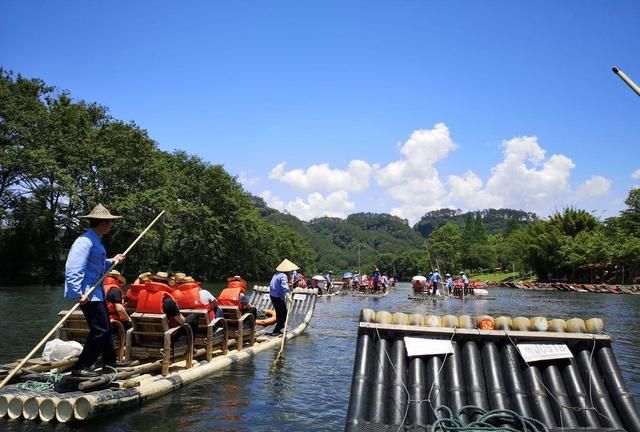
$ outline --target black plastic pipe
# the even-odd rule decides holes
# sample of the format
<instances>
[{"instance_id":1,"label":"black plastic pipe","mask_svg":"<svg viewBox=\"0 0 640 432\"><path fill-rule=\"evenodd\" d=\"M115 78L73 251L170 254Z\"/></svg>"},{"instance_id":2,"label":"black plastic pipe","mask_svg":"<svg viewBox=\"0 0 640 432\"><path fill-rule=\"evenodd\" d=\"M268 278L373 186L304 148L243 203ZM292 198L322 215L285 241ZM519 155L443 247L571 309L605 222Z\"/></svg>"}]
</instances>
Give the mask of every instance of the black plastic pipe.
<instances>
[{"instance_id":1,"label":"black plastic pipe","mask_svg":"<svg viewBox=\"0 0 640 432\"><path fill-rule=\"evenodd\" d=\"M547 427L552 428L556 427L556 423L551 404L546 390L543 385L543 376L538 367L534 364L530 364L524 368L523 373L524 381L529 393L531 396L530 400L534 413L535 418L543 422Z\"/></svg>"},{"instance_id":2,"label":"black plastic pipe","mask_svg":"<svg viewBox=\"0 0 640 432\"><path fill-rule=\"evenodd\" d=\"M499 409L511 409L510 397L507 391L503 373L502 364L499 351L497 345L493 342L489 341L484 343L481 350L483 362L483 367L486 385L490 406L492 410Z\"/></svg>"},{"instance_id":3,"label":"black plastic pipe","mask_svg":"<svg viewBox=\"0 0 640 432\"><path fill-rule=\"evenodd\" d=\"M445 413L434 411L441 405L447 406L447 397L445 374L442 357L438 356L431 356L426 362L426 369L427 377L426 381L427 385L427 399L429 400L428 417L429 424L433 424L437 418L442 417Z\"/></svg>"},{"instance_id":4,"label":"black plastic pipe","mask_svg":"<svg viewBox=\"0 0 640 432\"><path fill-rule=\"evenodd\" d=\"M487 398L485 382L483 372L481 355L478 346L475 341L469 341L463 344L463 357L465 365L464 369L467 392L468 404L477 406L486 410L491 409ZM472 415L473 421L480 417L479 412Z\"/></svg>"},{"instance_id":5,"label":"black plastic pipe","mask_svg":"<svg viewBox=\"0 0 640 432\"><path fill-rule=\"evenodd\" d=\"M547 387L555 398L550 398L551 403L556 417L557 424L564 428L573 428L580 427L573 410L569 408L572 404L565 386L559 369L556 364L551 363L544 367L543 374L544 382Z\"/></svg>"},{"instance_id":6,"label":"black plastic pipe","mask_svg":"<svg viewBox=\"0 0 640 432\"><path fill-rule=\"evenodd\" d=\"M372 365L372 373L371 386L369 390L369 407L367 419L372 422L386 424L386 403L387 381L388 372L390 363L388 359L390 344L384 337L376 341L374 351L374 361Z\"/></svg>"},{"instance_id":7,"label":"black plastic pipe","mask_svg":"<svg viewBox=\"0 0 640 432\"><path fill-rule=\"evenodd\" d=\"M591 354L591 347L585 347L578 350L577 357L577 364L585 386L586 391L598 412L599 418L602 425L606 427L618 427L623 424L615 409L599 371L595 361L595 354L590 362Z\"/></svg>"},{"instance_id":8,"label":"black plastic pipe","mask_svg":"<svg viewBox=\"0 0 640 432\"><path fill-rule=\"evenodd\" d=\"M393 342L391 350L391 363L393 367L389 371L389 382L387 407L388 407L387 417L390 424L398 425L402 423L407 411L407 407L408 397L406 385L407 369L407 360L405 344L403 338L398 338Z\"/></svg>"},{"instance_id":9,"label":"black plastic pipe","mask_svg":"<svg viewBox=\"0 0 640 432\"><path fill-rule=\"evenodd\" d=\"M572 359L561 366L561 369L565 385L571 401L571 406L582 408L575 414L580 425L588 428L592 428L598 430L602 427L595 412L591 408L591 403L589 402L588 395L586 391L577 367Z\"/></svg>"},{"instance_id":10,"label":"black plastic pipe","mask_svg":"<svg viewBox=\"0 0 640 432\"><path fill-rule=\"evenodd\" d=\"M370 379L370 370L373 357L373 337L369 334L361 334L358 338L356 352L355 356L349 405L346 420L346 430L351 430L351 427L355 421L363 420L367 414L368 404L368 395Z\"/></svg>"},{"instance_id":11,"label":"black plastic pipe","mask_svg":"<svg viewBox=\"0 0 640 432\"><path fill-rule=\"evenodd\" d=\"M531 408L530 401L523 380L521 372L521 363L519 355L515 347L511 344L506 343L502 348L501 352L503 361L502 363L504 374L506 388L510 395L511 401L511 409L524 416L529 417L533 417L533 412Z\"/></svg>"},{"instance_id":12,"label":"black plastic pipe","mask_svg":"<svg viewBox=\"0 0 640 432\"><path fill-rule=\"evenodd\" d=\"M428 407L426 403L419 403L427 398L426 377L425 361L419 357L415 357L409 359L409 365L408 386L410 395L408 424L417 425L428 425Z\"/></svg>"},{"instance_id":13,"label":"black plastic pipe","mask_svg":"<svg viewBox=\"0 0 640 432\"><path fill-rule=\"evenodd\" d=\"M633 397L628 391L626 387L619 367L610 346L604 345L598 349L597 354L598 365L605 380L607 387L623 423L627 431L631 431L636 432L640 431L640 415L636 407Z\"/></svg>"},{"instance_id":14,"label":"black plastic pipe","mask_svg":"<svg viewBox=\"0 0 640 432\"><path fill-rule=\"evenodd\" d=\"M464 373L462 363L462 351L459 344L455 341L452 341L453 354L448 356L446 362L445 367L447 382L449 408L456 414L463 406L467 405L467 397L464 382ZM459 418L465 423L468 423L468 417L466 413L462 413ZM465 367L467 366L465 361Z\"/></svg>"}]
</instances>

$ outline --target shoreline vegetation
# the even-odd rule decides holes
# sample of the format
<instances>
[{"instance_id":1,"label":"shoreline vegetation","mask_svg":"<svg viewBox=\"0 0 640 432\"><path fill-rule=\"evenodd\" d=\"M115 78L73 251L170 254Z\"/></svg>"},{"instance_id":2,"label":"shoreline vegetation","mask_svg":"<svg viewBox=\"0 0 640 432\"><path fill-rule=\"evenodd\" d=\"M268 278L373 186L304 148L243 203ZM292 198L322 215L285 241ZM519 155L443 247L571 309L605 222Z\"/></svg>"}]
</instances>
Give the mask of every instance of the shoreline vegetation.
<instances>
[{"instance_id":1,"label":"shoreline vegetation","mask_svg":"<svg viewBox=\"0 0 640 432\"><path fill-rule=\"evenodd\" d=\"M518 280L532 275L541 281L560 279L584 283L640 283L640 189L631 189L625 202L628 207L617 216L600 220L587 211L568 207L544 220L529 212L507 209L490 209L474 212L446 209L429 212L412 228L406 220L388 214L356 213L344 219L324 217L305 222L291 215L269 208L263 200L246 192L236 177L229 174L221 164L212 164L183 151L165 152L150 137L148 132L133 122L125 122L111 117L106 106L74 99L68 91L61 91L36 78L28 78L0 68L0 287L61 282L67 252L73 240L85 229L77 217L101 201L114 213L124 216L103 243L112 254L122 250L161 209L168 213L129 256L122 269L130 281L141 271L183 271L205 281L217 281L238 273L251 280L266 280L282 257L291 257L306 275L331 271L338 279L345 270L371 274L375 267L404 281L437 268L456 276L461 269L482 280L484 273L511 274Z\"/></svg>"}]
</instances>

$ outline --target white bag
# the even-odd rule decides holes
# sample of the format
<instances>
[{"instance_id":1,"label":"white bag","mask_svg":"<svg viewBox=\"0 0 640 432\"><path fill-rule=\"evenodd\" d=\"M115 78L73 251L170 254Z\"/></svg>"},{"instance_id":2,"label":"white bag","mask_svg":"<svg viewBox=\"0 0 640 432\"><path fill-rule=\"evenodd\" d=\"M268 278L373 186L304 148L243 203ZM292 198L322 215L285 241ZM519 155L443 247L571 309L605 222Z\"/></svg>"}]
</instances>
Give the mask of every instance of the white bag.
<instances>
[{"instance_id":1,"label":"white bag","mask_svg":"<svg viewBox=\"0 0 640 432\"><path fill-rule=\"evenodd\" d=\"M57 338L46 343L42 356L45 361L59 361L71 358L71 357L78 356L82 352L83 346L79 343L75 341L64 341Z\"/></svg>"}]
</instances>

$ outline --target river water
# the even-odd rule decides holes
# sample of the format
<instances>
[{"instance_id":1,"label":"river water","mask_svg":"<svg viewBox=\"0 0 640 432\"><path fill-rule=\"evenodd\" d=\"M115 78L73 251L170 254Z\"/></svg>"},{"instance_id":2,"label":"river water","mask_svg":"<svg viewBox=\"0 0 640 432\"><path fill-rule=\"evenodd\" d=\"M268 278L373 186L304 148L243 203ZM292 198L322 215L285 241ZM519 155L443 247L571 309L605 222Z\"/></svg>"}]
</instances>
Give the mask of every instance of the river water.
<instances>
[{"instance_id":1,"label":"river water","mask_svg":"<svg viewBox=\"0 0 640 432\"><path fill-rule=\"evenodd\" d=\"M346 296L320 297L313 319L304 334L294 339L286 346L284 359L277 368L273 366L276 352L266 352L170 394L148 402L139 409L132 409L78 425L41 424L0 420L0 430L19 431L227 431L343 431L348 404L359 313L364 308L412 313L530 316L545 316L549 318L596 317L604 319L606 331L614 338L613 347L629 390L638 402L640 395L640 369L636 367L640 354L640 332L636 329L640 316L640 296L615 294L598 294L546 291L542 292L500 288L489 291L498 298L494 301L469 301L451 300L434 303L407 299L411 285L402 282L386 297L378 299ZM62 288L33 287L0 288L0 339L2 343L0 362L5 363L28 353L56 322L57 312L72 305L62 298Z\"/></svg>"}]
</instances>

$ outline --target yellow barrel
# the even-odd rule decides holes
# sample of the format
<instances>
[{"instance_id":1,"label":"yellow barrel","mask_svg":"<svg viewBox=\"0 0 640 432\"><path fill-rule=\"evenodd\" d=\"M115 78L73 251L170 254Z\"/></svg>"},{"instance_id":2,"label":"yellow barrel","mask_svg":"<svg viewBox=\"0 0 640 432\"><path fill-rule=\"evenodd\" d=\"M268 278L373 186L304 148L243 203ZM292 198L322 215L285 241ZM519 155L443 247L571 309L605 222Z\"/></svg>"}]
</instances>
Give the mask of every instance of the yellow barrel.
<instances>
[{"instance_id":1,"label":"yellow barrel","mask_svg":"<svg viewBox=\"0 0 640 432\"><path fill-rule=\"evenodd\" d=\"M443 327L446 327L457 328L459 324L458 317L454 315L446 315L442 317L442 323Z\"/></svg>"},{"instance_id":2,"label":"yellow barrel","mask_svg":"<svg viewBox=\"0 0 640 432\"><path fill-rule=\"evenodd\" d=\"M512 321L511 317L505 316L500 316L494 319L496 329L501 330L510 330L512 327Z\"/></svg>"},{"instance_id":3,"label":"yellow barrel","mask_svg":"<svg viewBox=\"0 0 640 432\"><path fill-rule=\"evenodd\" d=\"M588 319L585 323L587 332L589 333L596 334L600 334L604 333L604 323L602 319L598 318L590 318L592 319Z\"/></svg>"},{"instance_id":4,"label":"yellow barrel","mask_svg":"<svg viewBox=\"0 0 640 432\"><path fill-rule=\"evenodd\" d=\"M409 324L412 325L419 326L423 326L424 324L424 316L420 314L415 313L410 315L409 316Z\"/></svg>"},{"instance_id":5,"label":"yellow barrel","mask_svg":"<svg viewBox=\"0 0 640 432\"><path fill-rule=\"evenodd\" d=\"M496 328L495 325L495 321L493 317L488 315L480 315L476 317L476 319L478 324L478 328L484 330L493 330Z\"/></svg>"},{"instance_id":6,"label":"yellow barrel","mask_svg":"<svg viewBox=\"0 0 640 432\"><path fill-rule=\"evenodd\" d=\"M566 332L567 330L567 324L565 320L561 319L553 319L549 321L549 330L553 332Z\"/></svg>"},{"instance_id":7,"label":"yellow barrel","mask_svg":"<svg viewBox=\"0 0 640 432\"><path fill-rule=\"evenodd\" d=\"M403 325L408 325L409 322L408 315L404 313L400 312L397 312L393 314L393 322L394 324Z\"/></svg>"},{"instance_id":8,"label":"yellow barrel","mask_svg":"<svg viewBox=\"0 0 640 432\"><path fill-rule=\"evenodd\" d=\"M441 327L442 325L441 319L440 316L434 315L428 315L427 317L426 315L424 322L425 322L425 326L430 327Z\"/></svg>"},{"instance_id":9,"label":"yellow barrel","mask_svg":"<svg viewBox=\"0 0 640 432\"><path fill-rule=\"evenodd\" d=\"M567 328L568 332L575 333L586 333L586 326L584 320L579 318L573 318L568 320L567 321Z\"/></svg>"},{"instance_id":10,"label":"yellow barrel","mask_svg":"<svg viewBox=\"0 0 640 432\"><path fill-rule=\"evenodd\" d=\"M365 309L361 310L360 318L360 322L366 322L370 323L375 321L375 311L374 311L370 309Z\"/></svg>"},{"instance_id":11,"label":"yellow barrel","mask_svg":"<svg viewBox=\"0 0 640 432\"><path fill-rule=\"evenodd\" d=\"M468 315L460 315L458 318L459 326L460 328L467 329L476 329L477 327L477 322L475 318Z\"/></svg>"},{"instance_id":12,"label":"yellow barrel","mask_svg":"<svg viewBox=\"0 0 640 432\"><path fill-rule=\"evenodd\" d=\"M390 312L386 311L377 311L375 315L375 322L379 324L392 324L393 322L393 317Z\"/></svg>"},{"instance_id":13,"label":"yellow barrel","mask_svg":"<svg viewBox=\"0 0 640 432\"><path fill-rule=\"evenodd\" d=\"M512 326L513 330L522 331L527 331L529 330L530 322L529 318L525 317L517 317L512 319Z\"/></svg>"},{"instance_id":14,"label":"yellow barrel","mask_svg":"<svg viewBox=\"0 0 640 432\"><path fill-rule=\"evenodd\" d=\"M530 329L533 331L539 331L544 332L548 331L549 325L548 326L548 321L546 317L535 317L530 319Z\"/></svg>"}]
</instances>

